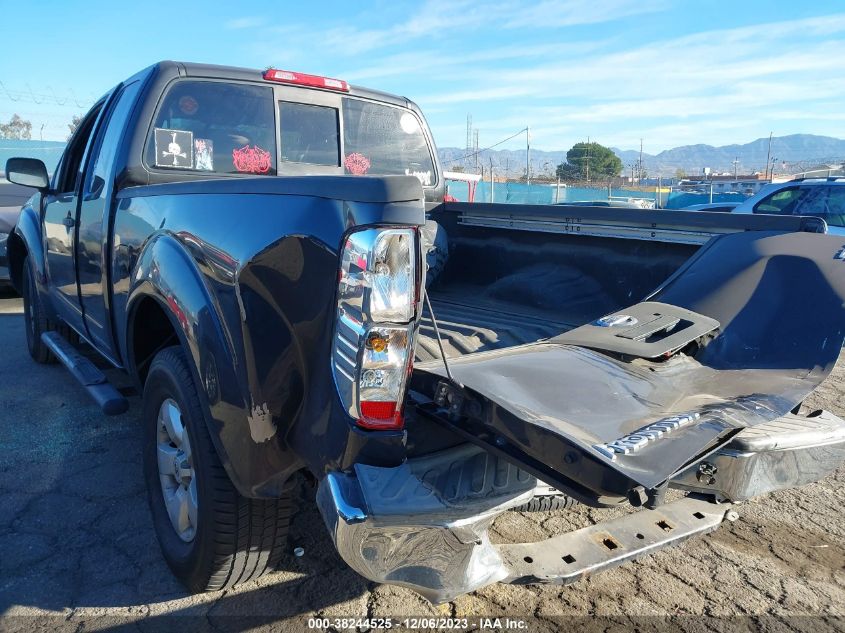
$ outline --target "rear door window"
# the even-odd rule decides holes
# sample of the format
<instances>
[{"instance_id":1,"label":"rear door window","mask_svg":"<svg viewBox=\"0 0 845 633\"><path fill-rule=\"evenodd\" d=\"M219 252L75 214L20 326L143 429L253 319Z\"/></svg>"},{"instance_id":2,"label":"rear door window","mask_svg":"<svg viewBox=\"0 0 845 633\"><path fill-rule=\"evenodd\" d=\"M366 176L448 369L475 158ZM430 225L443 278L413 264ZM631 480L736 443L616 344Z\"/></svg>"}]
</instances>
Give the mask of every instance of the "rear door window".
<instances>
[{"instance_id":1,"label":"rear door window","mask_svg":"<svg viewBox=\"0 0 845 633\"><path fill-rule=\"evenodd\" d=\"M845 226L845 186L818 185L805 188L805 193L796 209L796 215L814 216L823 218L829 225L841 227Z\"/></svg>"},{"instance_id":2,"label":"rear door window","mask_svg":"<svg viewBox=\"0 0 845 633\"><path fill-rule=\"evenodd\" d=\"M269 87L223 82L184 80L173 84L164 99L149 133L146 151L146 160L149 167L157 169L234 174L276 175L276 139L273 89Z\"/></svg>"},{"instance_id":3,"label":"rear door window","mask_svg":"<svg viewBox=\"0 0 845 633\"><path fill-rule=\"evenodd\" d=\"M415 175L425 186L436 185L437 178L427 140L417 117L408 110L379 103L345 97L343 101L344 166L347 173L358 175Z\"/></svg>"},{"instance_id":4,"label":"rear door window","mask_svg":"<svg viewBox=\"0 0 845 633\"><path fill-rule=\"evenodd\" d=\"M781 189L760 200L755 206L753 212L761 214L790 215L794 215L798 204L807 190L796 186Z\"/></svg>"}]
</instances>

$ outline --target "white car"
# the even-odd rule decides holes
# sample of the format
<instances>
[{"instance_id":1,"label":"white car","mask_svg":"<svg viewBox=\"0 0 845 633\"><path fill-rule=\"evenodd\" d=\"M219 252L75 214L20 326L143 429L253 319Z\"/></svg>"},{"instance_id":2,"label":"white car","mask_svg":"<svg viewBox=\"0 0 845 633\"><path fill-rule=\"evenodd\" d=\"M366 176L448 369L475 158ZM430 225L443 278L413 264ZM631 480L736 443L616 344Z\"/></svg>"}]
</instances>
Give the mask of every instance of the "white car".
<instances>
[{"instance_id":1,"label":"white car","mask_svg":"<svg viewBox=\"0 0 845 633\"><path fill-rule=\"evenodd\" d=\"M828 178L804 178L764 186L760 191L737 206L732 213L748 213L778 215L795 215L820 217L825 220L828 226L828 233L835 235L845 235L845 177L832 177Z\"/></svg>"}]
</instances>

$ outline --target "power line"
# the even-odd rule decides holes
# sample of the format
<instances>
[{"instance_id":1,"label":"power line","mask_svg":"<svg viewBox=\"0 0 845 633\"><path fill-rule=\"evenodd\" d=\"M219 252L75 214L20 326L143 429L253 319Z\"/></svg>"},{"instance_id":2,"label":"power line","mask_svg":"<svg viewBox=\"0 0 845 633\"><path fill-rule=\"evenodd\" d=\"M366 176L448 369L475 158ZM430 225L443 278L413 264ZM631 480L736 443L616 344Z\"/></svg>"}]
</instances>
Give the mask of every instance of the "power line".
<instances>
[{"instance_id":1,"label":"power line","mask_svg":"<svg viewBox=\"0 0 845 633\"><path fill-rule=\"evenodd\" d=\"M71 87L68 91L70 96L60 97L51 85L45 86L49 93L36 93L29 83L25 84L26 90L12 90L6 86L6 84L0 79L0 97L4 97L13 102L33 103L37 105L40 105L46 102L69 108L73 106L67 102L71 101L75 104L77 108L87 108L93 103L93 99L80 101Z\"/></svg>"},{"instance_id":2,"label":"power line","mask_svg":"<svg viewBox=\"0 0 845 633\"><path fill-rule=\"evenodd\" d=\"M456 159L449 159L453 162L459 162L465 159L472 157L496 147L526 132L528 128L524 128L516 133L500 141L482 149L471 152L467 154Z\"/></svg>"}]
</instances>

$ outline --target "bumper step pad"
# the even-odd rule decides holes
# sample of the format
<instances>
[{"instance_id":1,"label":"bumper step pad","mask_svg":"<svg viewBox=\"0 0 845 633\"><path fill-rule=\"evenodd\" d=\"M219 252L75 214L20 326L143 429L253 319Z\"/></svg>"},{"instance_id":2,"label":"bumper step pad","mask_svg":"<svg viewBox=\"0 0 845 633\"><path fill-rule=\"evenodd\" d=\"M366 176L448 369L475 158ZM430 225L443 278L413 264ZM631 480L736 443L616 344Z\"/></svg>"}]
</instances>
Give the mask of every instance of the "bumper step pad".
<instances>
[{"instance_id":1,"label":"bumper step pad","mask_svg":"<svg viewBox=\"0 0 845 633\"><path fill-rule=\"evenodd\" d=\"M716 504L702 497L690 496L662 506L656 510L643 510L612 520L557 536L538 543L500 545L496 547L510 573L504 582L516 584L541 583L568 584L694 537L715 530L725 518L734 518L730 504Z\"/></svg>"}]
</instances>

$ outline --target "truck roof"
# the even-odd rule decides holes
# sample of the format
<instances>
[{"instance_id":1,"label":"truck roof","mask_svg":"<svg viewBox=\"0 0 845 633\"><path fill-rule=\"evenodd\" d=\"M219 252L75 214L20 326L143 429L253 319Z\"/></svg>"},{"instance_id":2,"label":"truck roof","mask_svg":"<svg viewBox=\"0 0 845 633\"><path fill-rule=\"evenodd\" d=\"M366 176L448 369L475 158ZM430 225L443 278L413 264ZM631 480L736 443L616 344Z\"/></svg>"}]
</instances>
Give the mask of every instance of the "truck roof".
<instances>
[{"instance_id":1,"label":"truck roof","mask_svg":"<svg viewBox=\"0 0 845 633\"><path fill-rule=\"evenodd\" d=\"M231 79L245 81L267 82L263 77L263 70L239 67L166 60L153 65L161 70L170 70L175 69L179 74L184 76L220 79ZM410 100L405 97L350 84L350 95L373 99L405 107L411 104ZM311 88L317 90L321 88Z\"/></svg>"}]
</instances>

